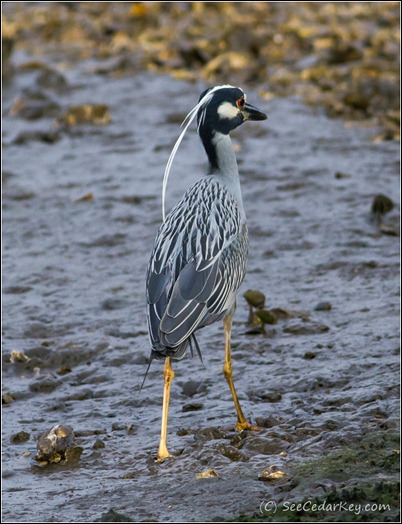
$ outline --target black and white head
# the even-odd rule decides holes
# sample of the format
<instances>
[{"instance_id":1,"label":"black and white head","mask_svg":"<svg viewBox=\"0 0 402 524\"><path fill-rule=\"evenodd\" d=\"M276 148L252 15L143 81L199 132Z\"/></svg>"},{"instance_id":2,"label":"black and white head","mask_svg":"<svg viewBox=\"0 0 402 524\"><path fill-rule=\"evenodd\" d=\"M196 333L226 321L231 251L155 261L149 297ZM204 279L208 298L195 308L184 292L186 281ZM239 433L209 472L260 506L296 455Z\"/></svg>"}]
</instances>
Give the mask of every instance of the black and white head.
<instances>
[{"instance_id":1,"label":"black and white head","mask_svg":"<svg viewBox=\"0 0 402 524\"><path fill-rule=\"evenodd\" d=\"M216 135L226 135L247 120L264 120L268 118L262 111L246 102L246 95L241 88L228 85L223 85L207 89L201 95L198 103L187 115L182 124L183 129L172 150L165 169L162 192L162 215L164 221L166 216L165 211L165 199L167 183L170 171L175 155L188 128L196 116L197 117L198 127L198 131L203 142L208 155L209 147Z\"/></svg>"},{"instance_id":2,"label":"black and white head","mask_svg":"<svg viewBox=\"0 0 402 524\"><path fill-rule=\"evenodd\" d=\"M224 134L227 134L247 120L264 120L268 117L262 111L246 102L246 95L241 88L230 86L220 86L208 89L201 94L199 102L200 107L197 114L198 130L201 136L206 133L216 132Z\"/></svg>"}]
</instances>

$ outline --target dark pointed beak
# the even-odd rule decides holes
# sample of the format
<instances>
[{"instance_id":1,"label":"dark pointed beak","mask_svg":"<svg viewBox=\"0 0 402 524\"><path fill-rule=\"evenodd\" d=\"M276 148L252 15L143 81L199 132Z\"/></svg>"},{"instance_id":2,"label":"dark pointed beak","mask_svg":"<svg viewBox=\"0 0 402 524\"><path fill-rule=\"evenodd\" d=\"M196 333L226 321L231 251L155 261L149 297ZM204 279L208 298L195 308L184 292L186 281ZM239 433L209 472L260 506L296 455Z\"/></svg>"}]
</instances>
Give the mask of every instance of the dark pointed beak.
<instances>
[{"instance_id":1,"label":"dark pointed beak","mask_svg":"<svg viewBox=\"0 0 402 524\"><path fill-rule=\"evenodd\" d=\"M256 107L246 103L244 107L242 108L242 112L244 115L245 120L253 120L257 121L260 120L264 120L268 118L267 115L257 108Z\"/></svg>"}]
</instances>

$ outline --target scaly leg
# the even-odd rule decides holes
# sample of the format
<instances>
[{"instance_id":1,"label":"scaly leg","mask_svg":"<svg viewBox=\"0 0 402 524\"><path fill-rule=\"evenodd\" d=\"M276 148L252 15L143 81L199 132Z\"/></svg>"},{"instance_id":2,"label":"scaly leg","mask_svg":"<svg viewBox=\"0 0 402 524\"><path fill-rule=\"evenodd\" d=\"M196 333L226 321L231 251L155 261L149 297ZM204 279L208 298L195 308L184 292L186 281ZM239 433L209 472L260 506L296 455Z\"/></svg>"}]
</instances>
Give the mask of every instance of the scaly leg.
<instances>
[{"instance_id":1,"label":"scaly leg","mask_svg":"<svg viewBox=\"0 0 402 524\"><path fill-rule=\"evenodd\" d=\"M231 347L230 343L231 339L231 331L234 308L224 319L225 343L225 357L223 371L225 377L228 383L235 404L238 420L236 424L236 429L240 431L245 429L258 430L262 428L251 425L245 418L240 405L232 379L232 370Z\"/></svg>"},{"instance_id":2,"label":"scaly leg","mask_svg":"<svg viewBox=\"0 0 402 524\"><path fill-rule=\"evenodd\" d=\"M171 365L170 361L170 357L166 357L165 361L164 370L164 383L163 404L162 413L161 434L159 448L157 457L156 461L159 462L173 456L167 451L167 442L166 444L167 436L168 410L169 406L170 392L171 385L174 377L174 372Z\"/></svg>"}]
</instances>

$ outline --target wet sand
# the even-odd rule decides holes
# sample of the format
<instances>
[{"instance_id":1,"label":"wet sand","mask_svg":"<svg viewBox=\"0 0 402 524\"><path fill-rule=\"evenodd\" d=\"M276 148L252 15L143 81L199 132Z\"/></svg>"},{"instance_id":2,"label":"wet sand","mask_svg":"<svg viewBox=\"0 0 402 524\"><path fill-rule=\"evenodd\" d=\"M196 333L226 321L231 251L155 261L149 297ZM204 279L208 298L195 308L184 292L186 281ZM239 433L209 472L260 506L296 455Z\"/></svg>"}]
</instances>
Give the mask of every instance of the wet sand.
<instances>
[{"instance_id":1,"label":"wet sand","mask_svg":"<svg viewBox=\"0 0 402 524\"><path fill-rule=\"evenodd\" d=\"M93 73L93 60L59 72L65 83L29 62L32 57L18 50L13 57L16 73L5 86L3 98L3 374L3 517L6 522L91 522L102 518L111 508L134 521L208 521L258 517L263 501L291 502L361 488L363 501L370 486L382 501L383 491L396 485L399 363L399 145L394 141L372 142L377 130L350 127L309 108L296 97L261 100L256 91L243 85L250 101L269 114L268 122L246 124L234 134L250 236L249 269L240 293L233 332L234 378L245 415L269 425L259 432L236 434L234 408L223 375L223 328L216 324L201 332L199 338L205 364L189 357L174 366L168 445L177 458L158 465L153 462L159 439L162 386L162 364L154 361L143 391L138 395L149 352L145 313L144 282L147 262L161 217L161 183L165 163L179 131L179 123L206 86L203 82L190 83L151 73L115 78ZM78 461L41 467L34 461L37 435L60 423L71 426L83 451ZM172 205L205 170L204 155L194 128L180 147L171 175L167 204ZM266 328L267 335L247 335L248 307L241 294L248 289L259 289L267 296L267 307L292 311L292 316ZM107 105L105 125L66 124L66 111L80 104ZM381 228L370 217L371 200L380 192L394 199L395 208L384 217ZM369 513L365 520L395 519L397 497L391 498L391 510ZM285 473L285 477L262 483L257 476L272 465ZM13 444L11 437L24 430L30 440ZM200 479L195 478L210 467L219 477ZM315 308L321 302L330 302L331 308Z\"/></svg>"}]
</instances>

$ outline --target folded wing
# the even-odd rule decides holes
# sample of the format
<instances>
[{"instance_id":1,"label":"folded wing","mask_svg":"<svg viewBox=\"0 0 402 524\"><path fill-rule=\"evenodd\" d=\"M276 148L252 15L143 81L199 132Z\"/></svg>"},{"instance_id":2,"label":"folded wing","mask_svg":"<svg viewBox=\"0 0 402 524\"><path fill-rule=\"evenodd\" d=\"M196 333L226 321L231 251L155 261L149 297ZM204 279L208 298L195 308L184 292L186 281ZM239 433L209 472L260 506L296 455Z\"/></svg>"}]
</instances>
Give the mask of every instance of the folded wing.
<instances>
[{"instance_id":1,"label":"folded wing","mask_svg":"<svg viewBox=\"0 0 402 524\"><path fill-rule=\"evenodd\" d=\"M224 185L211 178L206 178L199 181L187 191L182 200L175 206L159 229L148 269L147 280L148 322L154 358L164 354L178 359L183 357L189 342L195 331L223 317L233 307L237 290L244 277L248 249L247 228L241 217L235 200Z\"/></svg>"}]
</instances>

